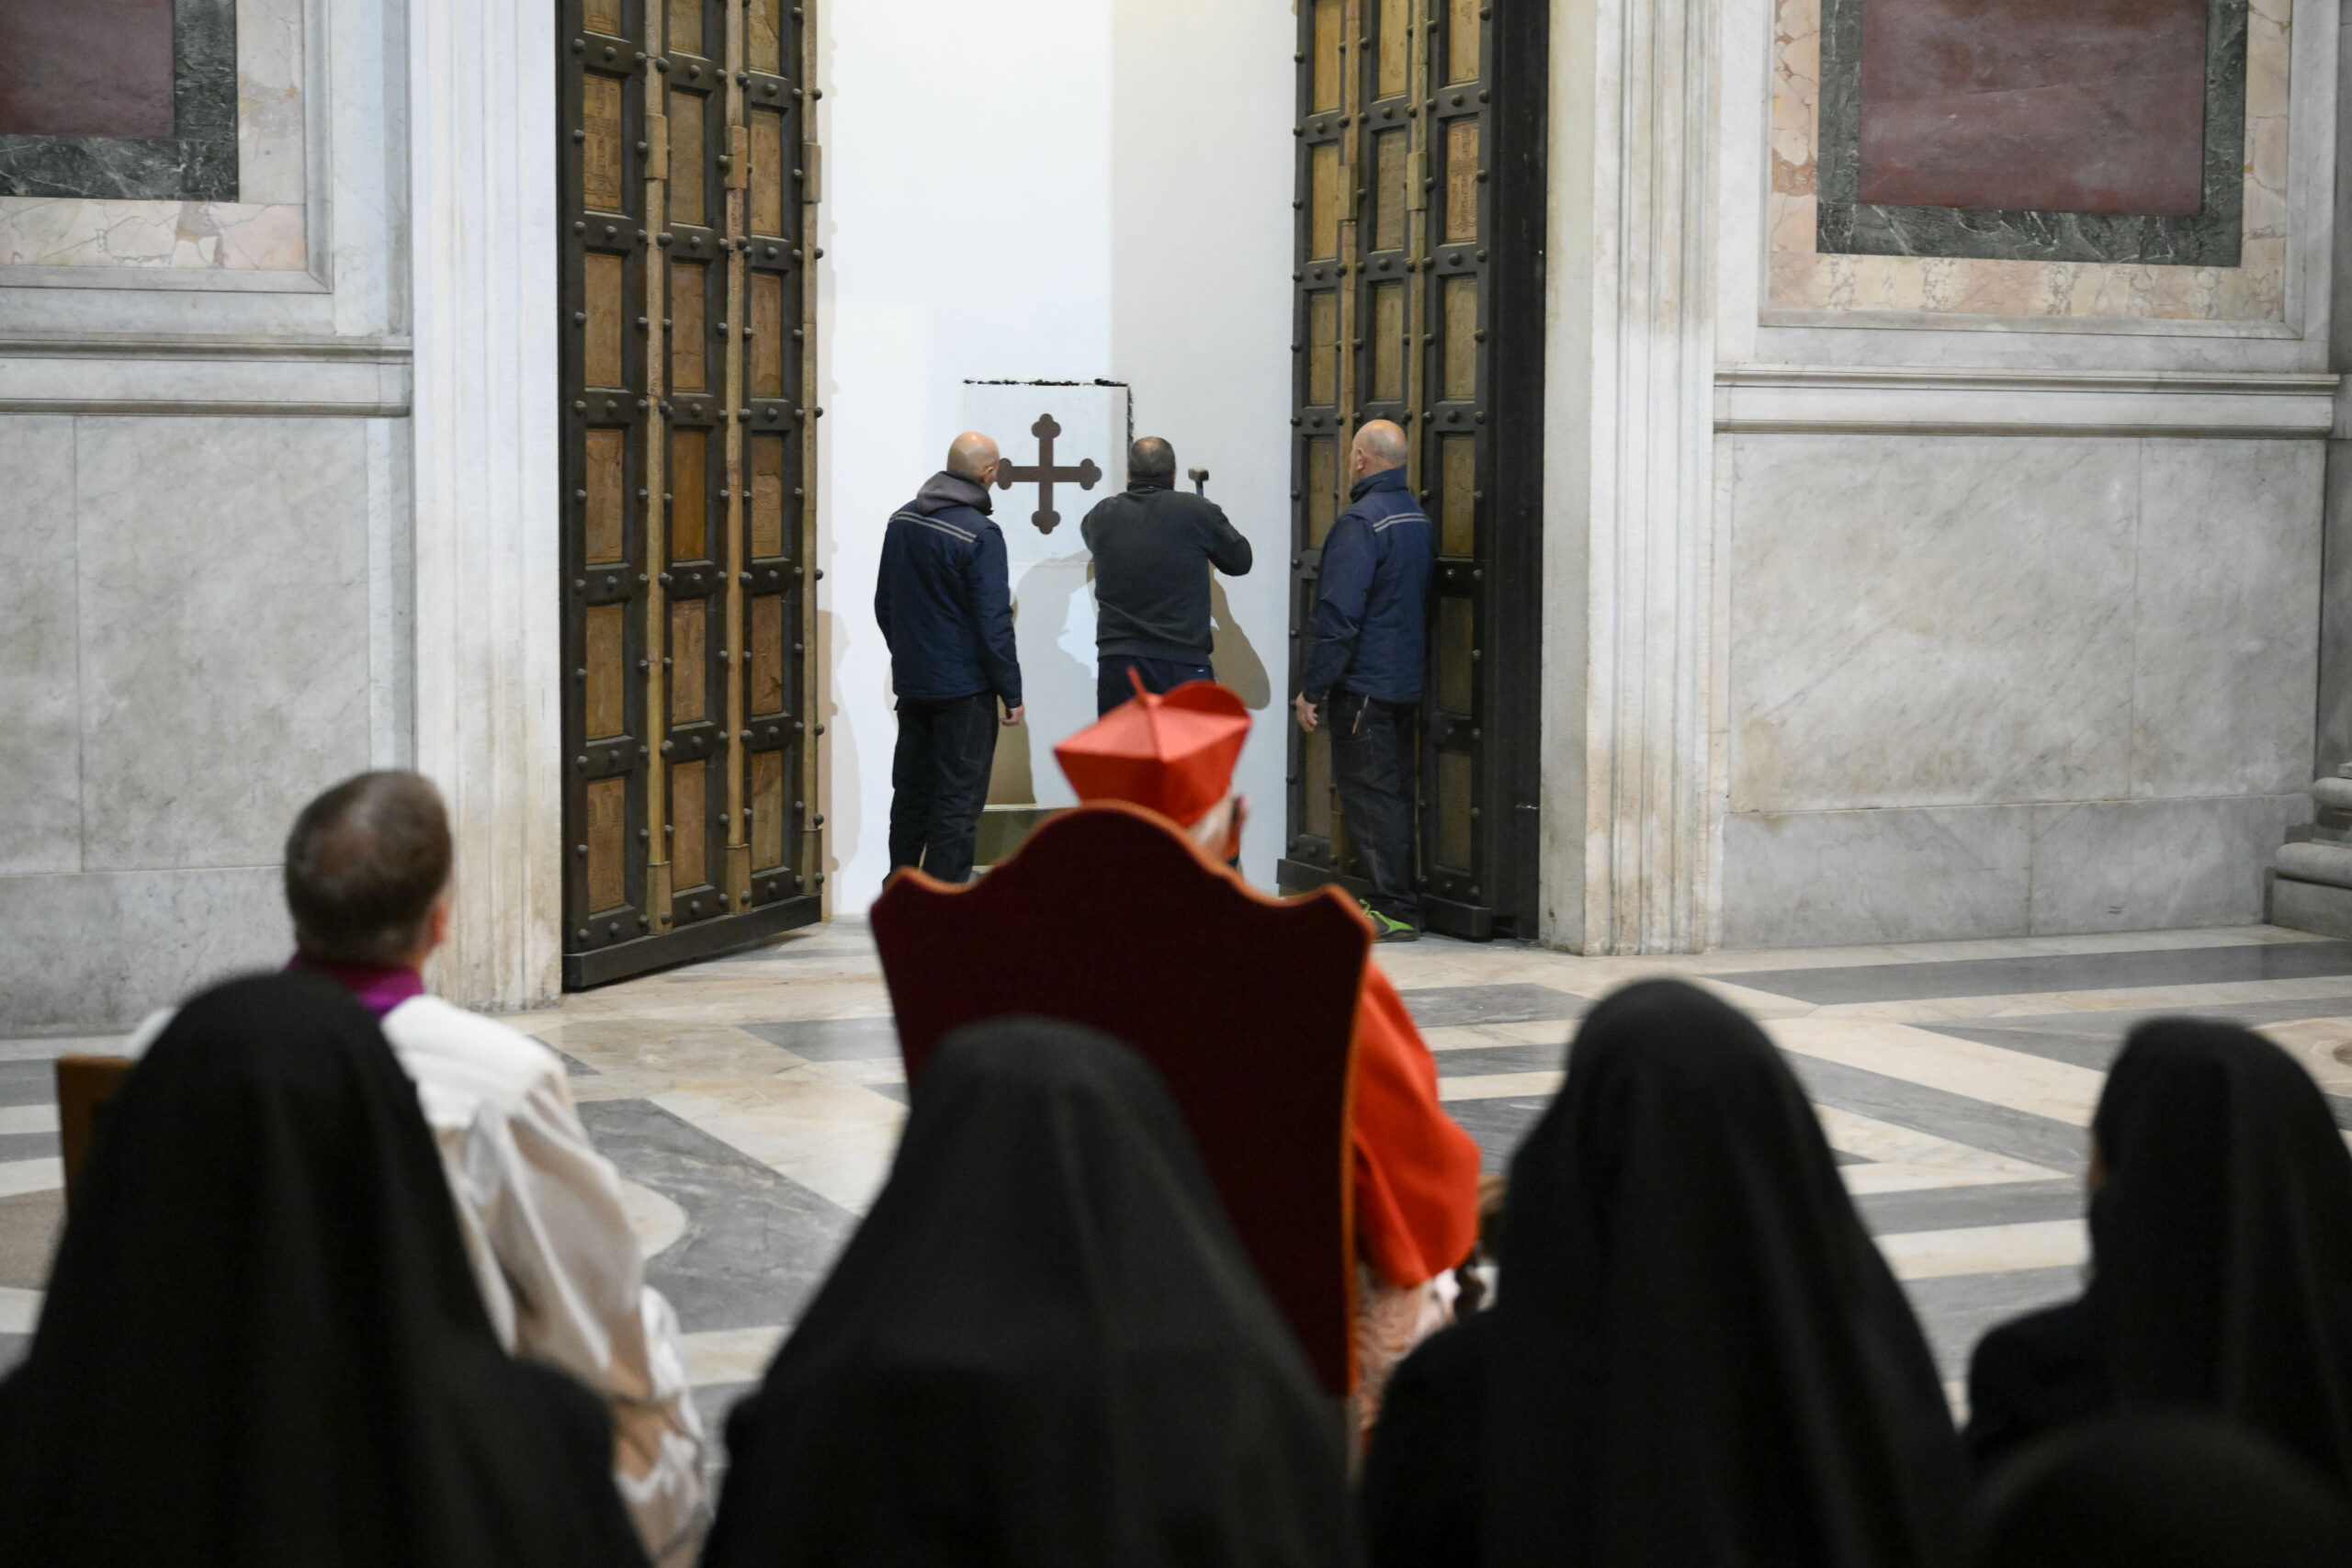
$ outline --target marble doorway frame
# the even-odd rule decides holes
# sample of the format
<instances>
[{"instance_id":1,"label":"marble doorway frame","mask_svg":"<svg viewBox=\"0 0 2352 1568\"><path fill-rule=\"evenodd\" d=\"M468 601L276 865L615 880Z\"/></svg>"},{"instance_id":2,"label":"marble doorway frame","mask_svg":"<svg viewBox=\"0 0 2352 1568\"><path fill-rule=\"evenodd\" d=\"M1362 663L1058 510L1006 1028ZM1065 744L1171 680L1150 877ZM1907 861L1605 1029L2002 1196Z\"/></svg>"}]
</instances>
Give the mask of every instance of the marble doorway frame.
<instances>
[{"instance_id":1,"label":"marble doorway frame","mask_svg":"<svg viewBox=\"0 0 2352 1568\"><path fill-rule=\"evenodd\" d=\"M410 6L408 165L413 199L415 720L417 767L439 784L450 807L457 857L453 931L430 979L451 1000L478 1009L512 1010L546 1005L559 995L562 852L557 319L545 281L556 275L555 59L555 8L529 0L413 0Z\"/></svg>"}]
</instances>

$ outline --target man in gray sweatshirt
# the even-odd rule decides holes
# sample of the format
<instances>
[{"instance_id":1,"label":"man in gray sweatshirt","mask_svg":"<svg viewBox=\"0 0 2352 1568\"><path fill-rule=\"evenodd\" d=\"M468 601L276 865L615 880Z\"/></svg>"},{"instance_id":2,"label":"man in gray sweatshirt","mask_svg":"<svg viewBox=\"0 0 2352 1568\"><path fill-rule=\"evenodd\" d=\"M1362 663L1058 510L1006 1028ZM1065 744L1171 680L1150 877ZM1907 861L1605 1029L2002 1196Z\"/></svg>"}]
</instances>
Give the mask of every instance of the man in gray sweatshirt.
<instances>
[{"instance_id":1,"label":"man in gray sweatshirt","mask_svg":"<svg viewBox=\"0 0 2352 1568\"><path fill-rule=\"evenodd\" d=\"M1213 502L1174 490L1175 457L1169 442L1147 435L1130 446L1127 490L1098 503L1084 519L1080 534L1092 557L1098 618L1098 715L1107 713L1134 696L1133 671L1148 690L1162 694L1188 682L1213 679L1210 566L1230 576L1247 575L1252 565L1252 548Z\"/></svg>"}]
</instances>

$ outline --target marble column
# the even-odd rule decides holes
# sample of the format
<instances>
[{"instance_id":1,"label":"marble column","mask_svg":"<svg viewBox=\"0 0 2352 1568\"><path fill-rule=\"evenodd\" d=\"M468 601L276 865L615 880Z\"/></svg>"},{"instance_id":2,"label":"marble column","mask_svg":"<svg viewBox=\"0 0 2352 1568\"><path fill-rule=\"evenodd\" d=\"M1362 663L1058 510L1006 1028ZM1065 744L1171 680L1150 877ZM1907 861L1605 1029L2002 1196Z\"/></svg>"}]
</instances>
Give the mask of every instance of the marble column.
<instances>
[{"instance_id":1,"label":"marble column","mask_svg":"<svg viewBox=\"0 0 2352 1568\"><path fill-rule=\"evenodd\" d=\"M1718 79L1717 7L1704 0L1556 0L1554 16L1551 294L1547 350L1544 940L1589 953L1686 952L1706 942L1713 567L1712 443L1713 179L1711 164Z\"/></svg>"},{"instance_id":2,"label":"marble column","mask_svg":"<svg viewBox=\"0 0 2352 1568\"><path fill-rule=\"evenodd\" d=\"M554 126L554 8L525 0L413 0L410 7L409 163L413 217L416 758L448 796L458 848L453 936L432 978L446 996L471 1007L512 1010L548 1002L560 989L561 854L559 498Z\"/></svg>"}]
</instances>

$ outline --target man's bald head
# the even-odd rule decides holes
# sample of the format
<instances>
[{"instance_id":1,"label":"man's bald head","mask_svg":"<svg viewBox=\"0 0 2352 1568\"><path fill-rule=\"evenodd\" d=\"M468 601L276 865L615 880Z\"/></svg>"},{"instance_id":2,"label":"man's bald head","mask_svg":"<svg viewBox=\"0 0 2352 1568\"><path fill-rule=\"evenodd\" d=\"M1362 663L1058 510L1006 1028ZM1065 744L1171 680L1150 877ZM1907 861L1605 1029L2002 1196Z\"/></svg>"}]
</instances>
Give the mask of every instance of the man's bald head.
<instances>
[{"instance_id":1,"label":"man's bald head","mask_svg":"<svg viewBox=\"0 0 2352 1568\"><path fill-rule=\"evenodd\" d=\"M966 432L956 437L950 447L946 462L947 472L984 484L990 479L1000 460L999 446L989 437L978 432Z\"/></svg>"},{"instance_id":2,"label":"man's bald head","mask_svg":"<svg viewBox=\"0 0 2352 1568\"><path fill-rule=\"evenodd\" d=\"M1408 451L1405 434L1397 423L1385 420L1374 420L1361 426L1353 438L1352 450L1360 460L1359 472L1373 473L1401 467L1406 463Z\"/></svg>"}]
</instances>

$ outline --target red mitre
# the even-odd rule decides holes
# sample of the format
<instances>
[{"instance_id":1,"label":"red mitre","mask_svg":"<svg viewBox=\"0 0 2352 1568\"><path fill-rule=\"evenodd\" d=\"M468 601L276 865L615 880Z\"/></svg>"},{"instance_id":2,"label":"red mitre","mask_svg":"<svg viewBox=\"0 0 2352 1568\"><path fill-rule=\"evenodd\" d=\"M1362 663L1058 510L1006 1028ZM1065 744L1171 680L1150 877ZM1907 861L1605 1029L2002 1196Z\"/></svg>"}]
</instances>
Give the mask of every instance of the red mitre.
<instances>
[{"instance_id":1,"label":"red mitre","mask_svg":"<svg viewBox=\"0 0 2352 1568\"><path fill-rule=\"evenodd\" d=\"M1203 681L1187 683L1162 696L1138 689L1136 696L1055 748L1055 755L1082 802L1114 799L1147 807L1183 827L1191 827L1230 792L1232 774L1251 721L1238 695L1217 683Z\"/></svg>"}]
</instances>

